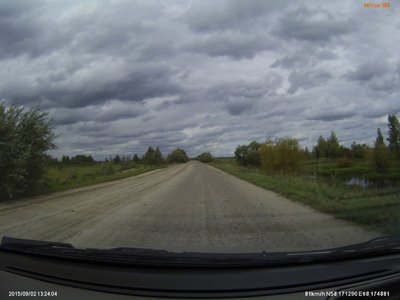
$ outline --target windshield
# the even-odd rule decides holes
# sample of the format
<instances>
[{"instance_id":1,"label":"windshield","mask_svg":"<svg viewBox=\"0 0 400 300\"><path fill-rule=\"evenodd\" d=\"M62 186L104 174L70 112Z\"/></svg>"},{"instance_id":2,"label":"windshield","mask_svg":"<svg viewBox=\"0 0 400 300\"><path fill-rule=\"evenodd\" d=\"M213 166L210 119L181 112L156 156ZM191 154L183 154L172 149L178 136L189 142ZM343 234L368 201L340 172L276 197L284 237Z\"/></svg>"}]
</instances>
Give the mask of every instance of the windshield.
<instances>
[{"instance_id":1,"label":"windshield","mask_svg":"<svg viewBox=\"0 0 400 300\"><path fill-rule=\"evenodd\" d=\"M0 1L0 213L0 235L14 238L69 243L75 247L104 249L126 247L173 251L242 253L322 250L351 245L400 233L400 105L399 2L329 1L60 1Z\"/></svg>"}]
</instances>

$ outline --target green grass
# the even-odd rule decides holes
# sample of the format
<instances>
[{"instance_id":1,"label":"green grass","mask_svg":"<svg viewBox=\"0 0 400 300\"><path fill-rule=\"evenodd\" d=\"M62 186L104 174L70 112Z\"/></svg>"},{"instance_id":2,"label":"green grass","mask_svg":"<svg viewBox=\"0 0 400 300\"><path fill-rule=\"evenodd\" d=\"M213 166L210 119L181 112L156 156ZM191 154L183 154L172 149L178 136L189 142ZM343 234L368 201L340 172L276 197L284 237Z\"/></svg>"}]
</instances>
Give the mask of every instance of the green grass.
<instances>
[{"instance_id":1,"label":"green grass","mask_svg":"<svg viewBox=\"0 0 400 300\"><path fill-rule=\"evenodd\" d=\"M103 165L98 163L94 164L84 165L74 165L64 166L63 168L49 167L48 170L46 184L38 188L34 195L63 191L74 188L82 187L129 177L134 176L165 167L168 165L156 166L150 166L140 165L134 168L122 171L121 172L118 165L110 165L111 171L106 172Z\"/></svg>"},{"instance_id":2,"label":"green grass","mask_svg":"<svg viewBox=\"0 0 400 300\"><path fill-rule=\"evenodd\" d=\"M310 206L318 210L332 215L337 218L344 219L387 234L400 234L400 187L394 187L381 189L373 188L366 188L354 186L348 186L341 182L332 183L323 178L311 177L306 174L296 176L284 175L268 175L264 173L257 168L252 168L239 166L234 159L228 160L215 160L211 165L244 180L266 189L271 190L292 200L300 202Z\"/></svg>"},{"instance_id":3,"label":"green grass","mask_svg":"<svg viewBox=\"0 0 400 300\"><path fill-rule=\"evenodd\" d=\"M385 180L400 181L400 161L396 160L392 160L389 169L383 173L379 173L372 170L369 160L350 160L352 166L346 167L342 167L338 166L338 160L326 159L319 160L307 160L302 171L307 174L315 174L319 176L334 176L344 178L350 178L354 176L371 180Z\"/></svg>"}]
</instances>

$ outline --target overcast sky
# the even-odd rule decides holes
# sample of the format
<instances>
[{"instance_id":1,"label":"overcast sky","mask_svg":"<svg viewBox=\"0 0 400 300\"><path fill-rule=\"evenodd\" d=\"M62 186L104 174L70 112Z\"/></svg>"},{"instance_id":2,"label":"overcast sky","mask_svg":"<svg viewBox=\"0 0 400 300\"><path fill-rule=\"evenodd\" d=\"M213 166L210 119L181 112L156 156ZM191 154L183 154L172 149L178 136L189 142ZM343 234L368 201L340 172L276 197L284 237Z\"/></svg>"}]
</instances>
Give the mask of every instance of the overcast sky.
<instances>
[{"instance_id":1,"label":"overcast sky","mask_svg":"<svg viewBox=\"0 0 400 300\"><path fill-rule=\"evenodd\" d=\"M390 1L390 9L367 9L363 7L364 1L269 1L265 0L161 1L36 1L1 0L0 8L0 99L29 107L38 104L54 118L58 149L53 154L91 154L98 158L105 155L143 153L148 145L159 146L164 154L176 147L182 147L192 156L208 150L215 155L231 155L236 145L256 140L285 136L297 137L304 146L314 145L320 134L327 136L333 129L343 144L348 145L353 141L373 143L378 126L386 133L387 113L400 113L400 1Z\"/></svg>"}]
</instances>

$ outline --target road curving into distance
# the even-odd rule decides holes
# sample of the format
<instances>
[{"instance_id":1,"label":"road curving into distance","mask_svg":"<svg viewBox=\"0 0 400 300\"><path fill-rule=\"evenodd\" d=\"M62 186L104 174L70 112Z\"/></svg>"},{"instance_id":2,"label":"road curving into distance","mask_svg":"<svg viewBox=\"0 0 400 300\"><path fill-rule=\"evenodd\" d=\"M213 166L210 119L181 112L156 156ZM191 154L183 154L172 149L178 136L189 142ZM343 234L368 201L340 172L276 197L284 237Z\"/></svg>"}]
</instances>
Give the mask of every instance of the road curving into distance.
<instances>
[{"instance_id":1,"label":"road curving into distance","mask_svg":"<svg viewBox=\"0 0 400 300\"><path fill-rule=\"evenodd\" d=\"M380 232L372 232L347 222L339 220L298 203L290 201L274 193L255 186L212 167L198 162L190 162L185 164L177 165L121 180L28 199L0 202L0 235L23 238L55 241L72 243L76 247L94 247L98 248L131 247L161 249L175 251L238 252L311 250L335 247L361 242L380 236Z\"/></svg>"}]
</instances>

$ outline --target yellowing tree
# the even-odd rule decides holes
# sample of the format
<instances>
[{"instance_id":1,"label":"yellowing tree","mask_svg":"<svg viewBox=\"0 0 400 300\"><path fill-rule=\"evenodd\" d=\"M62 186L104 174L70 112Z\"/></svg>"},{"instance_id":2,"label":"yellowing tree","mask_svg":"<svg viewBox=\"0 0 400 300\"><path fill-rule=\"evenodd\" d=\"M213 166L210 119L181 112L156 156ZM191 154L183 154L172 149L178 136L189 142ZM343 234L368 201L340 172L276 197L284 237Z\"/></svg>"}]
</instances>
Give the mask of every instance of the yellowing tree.
<instances>
[{"instance_id":1,"label":"yellowing tree","mask_svg":"<svg viewBox=\"0 0 400 300\"><path fill-rule=\"evenodd\" d=\"M260 152L260 157L262 168L266 171L271 172L276 170L277 168L277 159L276 148L275 150L276 144L272 140L268 140L263 144L261 144L259 152Z\"/></svg>"},{"instance_id":2,"label":"yellowing tree","mask_svg":"<svg viewBox=\"0 0 400 300\"><path fill-rule=\"evenodd\" d=\"M260 154L262 166L265 171L270 172L276 172L293 173L298 172L300 168L304 159L304 151L302 151L299 145L297 140L292 138L280 138L275 141L268 140L267 142L261 145L260 150Z\"/></svg>"}]
</instances>

